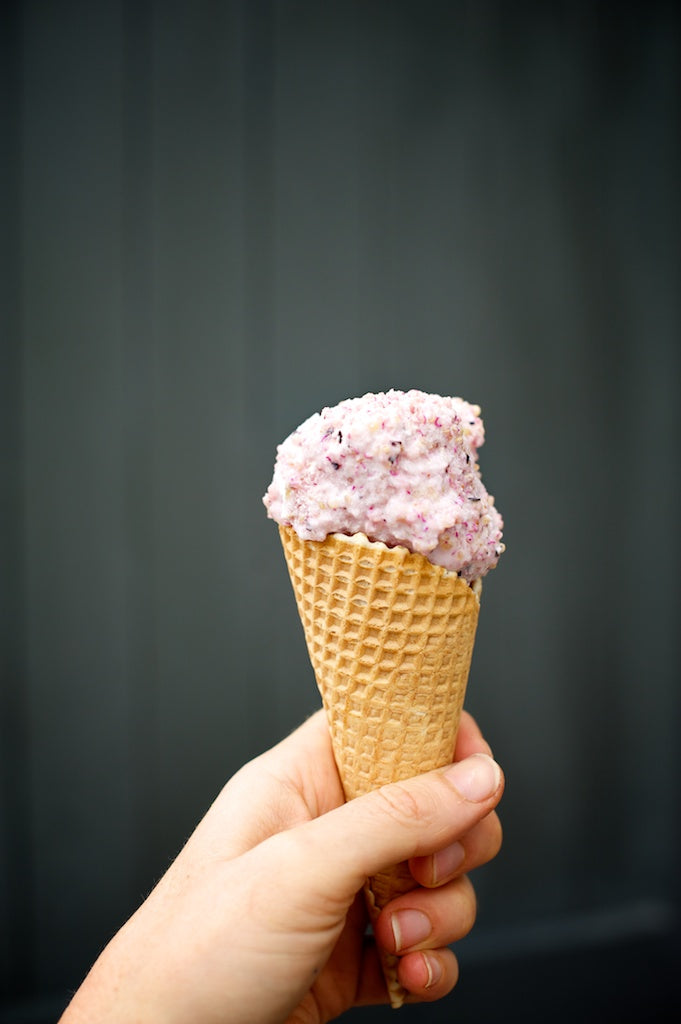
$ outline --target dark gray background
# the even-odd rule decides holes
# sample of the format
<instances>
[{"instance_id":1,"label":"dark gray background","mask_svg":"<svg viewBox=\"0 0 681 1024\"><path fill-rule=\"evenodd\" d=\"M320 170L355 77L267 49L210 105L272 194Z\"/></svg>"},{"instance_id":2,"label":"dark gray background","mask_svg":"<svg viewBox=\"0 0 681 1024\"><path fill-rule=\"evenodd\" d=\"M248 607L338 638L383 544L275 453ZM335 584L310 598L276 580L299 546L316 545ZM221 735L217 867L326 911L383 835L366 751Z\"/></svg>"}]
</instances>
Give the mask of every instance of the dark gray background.
<instances>
[{"instance_id":1,"label":"dark gray background","mask_svg":"<svg viewBox=\"0 0 681 1024\"><path fill-rule=\"evenodd\" d=\"M0 701L0 1021L51 1021L102 945L148 890L233 770L296 725L318 702L275 529L261 505L279 439L324 404L390 386L457 394L482 405L489 439L481 454L482 475L506 518L507 553L487 583L468 699L507 774L504 851L477 879L480 907L477 930L460 946L461 986L438 1007L403 1010L404 1019L506 1021L514 1004L525 1020L661 1020L679 961L679 592L678 588L680 36L676 4L444 2L189 2L39 0L4 4L0 16L2 357L0 411L3 433L1 516L2 686ZM390 1011L357 1011L356 1020L393 1019Z\"/></svg>"}]
</instances>

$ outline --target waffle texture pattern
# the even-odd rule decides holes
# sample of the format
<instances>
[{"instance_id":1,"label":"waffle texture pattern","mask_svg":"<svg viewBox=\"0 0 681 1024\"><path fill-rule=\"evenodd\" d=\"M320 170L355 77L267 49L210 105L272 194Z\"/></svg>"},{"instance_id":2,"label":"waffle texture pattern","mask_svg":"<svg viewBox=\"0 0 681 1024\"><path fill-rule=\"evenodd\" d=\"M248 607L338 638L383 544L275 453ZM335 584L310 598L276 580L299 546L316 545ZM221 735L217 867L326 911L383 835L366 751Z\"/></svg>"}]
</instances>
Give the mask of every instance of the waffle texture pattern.
<instances>
[{"instance_id":1,"label":"waffle texture pattern","mask_svg":"<svg viewBox=\"0 0 681 1024\"><path fill-rule=\"evenodd\" d=\"M479 612L479 593L459 577L404 549L371 542L363 535L330 535L324 542L302 541L291 527L281 526L280 534L311 660L329 722L334 754L347 800L387 784L451 763L466 688ZM375 918L387 901L415 886L406 865L399 865L367 881L366 893L370 914ZM384 967L393 1005L400 1006L405 994L396 980L397 958L385 956Z\"/></svg>"}]
</instances>

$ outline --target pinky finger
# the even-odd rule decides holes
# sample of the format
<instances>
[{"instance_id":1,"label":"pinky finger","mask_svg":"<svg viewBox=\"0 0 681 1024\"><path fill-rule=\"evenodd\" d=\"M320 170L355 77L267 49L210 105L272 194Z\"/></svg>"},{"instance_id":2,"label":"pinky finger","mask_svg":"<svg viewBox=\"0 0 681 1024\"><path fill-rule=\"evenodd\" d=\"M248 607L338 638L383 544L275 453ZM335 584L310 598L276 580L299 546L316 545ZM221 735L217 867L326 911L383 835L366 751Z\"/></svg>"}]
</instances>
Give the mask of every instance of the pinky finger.
<instances>
[{"instance_id":1,"label":"pinky finger","mask_svg":"<svg viewBox=\"0 0 681 1024\"><path fill-rule=\"evenodd\" d=\"M445 947L437 950L424 950L408 953L401 957L398 969L398 978L403 987L410 993L409 1002L428 1002L437 1000L448 994L457 983L459 974L458 962L450 948Z\"/></svg>"}]
</instances>

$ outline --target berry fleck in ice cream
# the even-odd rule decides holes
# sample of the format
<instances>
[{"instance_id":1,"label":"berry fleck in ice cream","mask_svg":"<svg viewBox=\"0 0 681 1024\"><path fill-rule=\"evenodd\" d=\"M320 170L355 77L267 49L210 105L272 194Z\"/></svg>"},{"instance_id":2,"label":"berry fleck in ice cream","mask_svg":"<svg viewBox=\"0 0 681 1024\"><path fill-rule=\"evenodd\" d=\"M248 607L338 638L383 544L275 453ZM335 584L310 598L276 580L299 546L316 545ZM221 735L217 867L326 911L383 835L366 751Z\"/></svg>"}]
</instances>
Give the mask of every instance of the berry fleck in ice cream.
<instances>
[{"instance_id":1,"label":"berry fleck in ice cream","mask_svg":"<svg viewBox=\"0 0 681 1024\"><path fill-rule=\"evenodd\" d=\"M290 525L303 540L323 541L329 533L366 534L370 540L404 546L472 582L494 568L502 551L502 519L481 480L476 453L485 440L479 407L458 399L412 391L391 391L347 400L310 417L278 447L273 480L263 500L272 519L283 525Z\"/></svg>"}]
</instances>

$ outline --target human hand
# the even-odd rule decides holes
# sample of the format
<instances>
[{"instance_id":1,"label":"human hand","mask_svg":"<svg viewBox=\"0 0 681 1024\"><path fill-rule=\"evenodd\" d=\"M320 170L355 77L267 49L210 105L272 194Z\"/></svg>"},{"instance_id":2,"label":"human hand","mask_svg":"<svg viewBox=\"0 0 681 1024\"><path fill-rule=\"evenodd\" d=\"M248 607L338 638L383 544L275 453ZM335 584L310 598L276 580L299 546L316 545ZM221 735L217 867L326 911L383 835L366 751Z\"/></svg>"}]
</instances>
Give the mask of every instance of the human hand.
<instances>
[{"instance_id":1,"label":"human hand","mask_svg":"<svg viewBox=\"0 0 681 1024\"><path fill-rule=\"evenodd\" d=\"M455 956L446 946L467 934L475 919L475 894L465 873L497 854L502 832L494 809L503 792L503 780L473 719L463 713L454 765L344 803L323 711L317 713L285 740L241 769L227 784L165 876L100 957L62 1018L62 1024L159 1024L284 1024L323 1024L353 1006L389 1001L374 941L400 956L398 976L413 1002L439 999L455 985L458 971ZM361 890L365 877L407 859L418 887L387 904L374 926L375 940L366 938L367 917Z\"/></svg>"}]
</instances>

